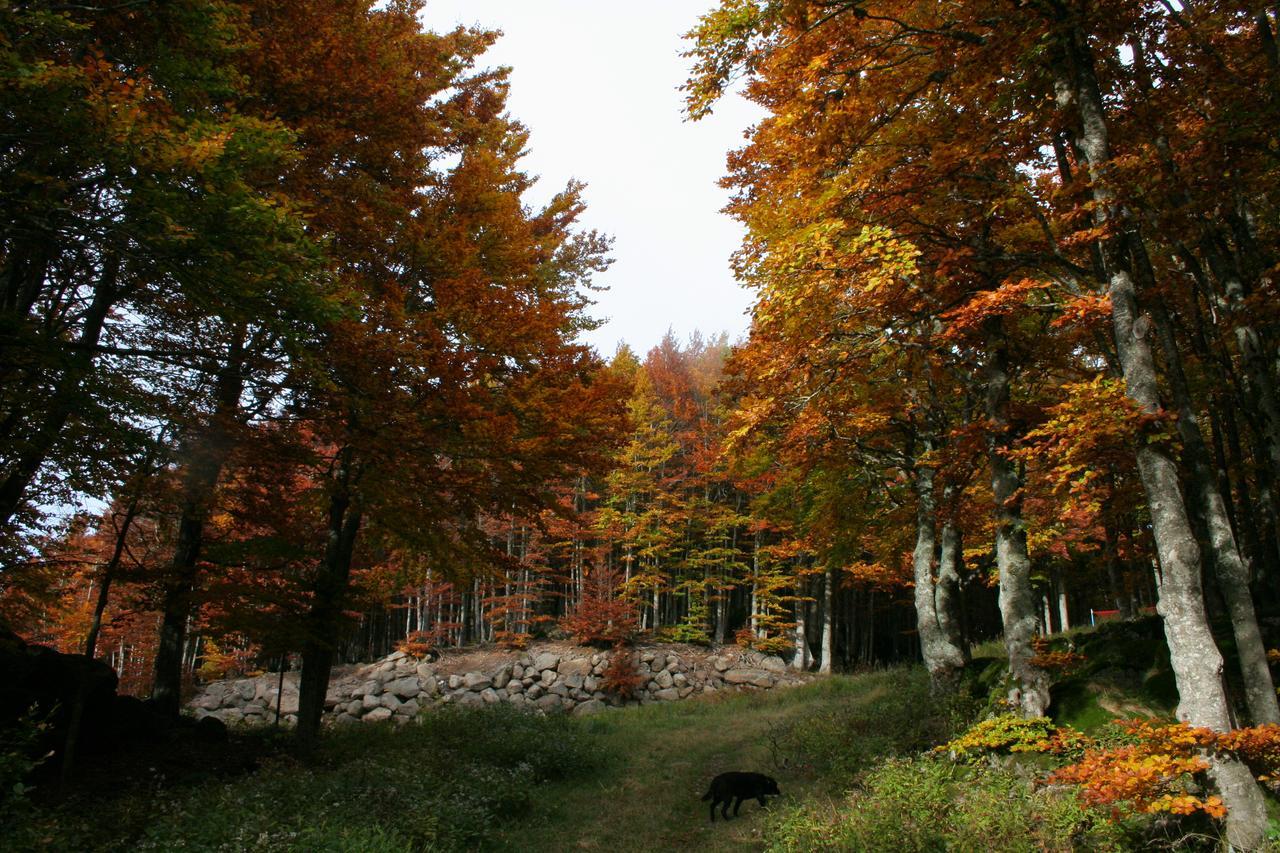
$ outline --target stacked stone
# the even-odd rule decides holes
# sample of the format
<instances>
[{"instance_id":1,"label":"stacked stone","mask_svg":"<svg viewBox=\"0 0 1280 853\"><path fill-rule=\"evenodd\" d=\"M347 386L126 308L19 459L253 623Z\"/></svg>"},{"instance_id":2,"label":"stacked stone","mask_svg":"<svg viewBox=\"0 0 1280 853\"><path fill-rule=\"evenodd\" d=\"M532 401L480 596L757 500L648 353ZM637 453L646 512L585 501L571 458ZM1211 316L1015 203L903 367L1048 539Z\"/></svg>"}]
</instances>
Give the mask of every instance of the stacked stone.
<instances>
[{"instance_id":1,"label":"stacked stone","mask_svg":"<svg viewBox=\"0 0 1280 853\"><path fill-rule=\"evenodd\" d=\"M472 707L504 703L540 713L565 712L585 716L625 703L605 692L602 677L609 664L609 653L562 654L555 651L525 652L491 672L474 671L444 675L436 673L436 666L397 652L380 661L363 667L330 686L325 712L338 725L364 721L409 722L428 704L450 704ZM637 671L644 679L634 699L639 702L674 701L726 689L768 689L788 682L782 659L732 648L701 663L688 654L651 648L638 652ZM230 724L259 724L274 721L278 691L278 675L266 675L258 678L212 683L191 704L197 716L213 715ZM287 674L282 699L285 722L294 723L297 709L297 673Z\"/></svg>"},{"instance_id":2,"label":"stacked stone","mask_svg":"<svg viewBox=\"0 0 1280 853\"><path fill-rule=\"evenodd\" d=\"M421 662L401 652L396 652L381 661L358 669L352 677L331 685L325 703L326 712L339 724L353 723L360 720L371 722L388 721L403 723L413 720L424 706L432 702L439 693L439 680L431 663Z\"/></svg>"},{"instance_id":3,"label":"stacked stone","mask_svg":"<svg viewBox=\"0 0 1280 853\"><path fill-rule=\"evenodd\" d=\"M255 725L275 722L278 704L282 721L291 725L295 723L298 709L298 673L286 673L282 691L278 674L209 683L189 705L198 719L212 715L228 725L244 724Z\"/></svg>"}]
</instances>

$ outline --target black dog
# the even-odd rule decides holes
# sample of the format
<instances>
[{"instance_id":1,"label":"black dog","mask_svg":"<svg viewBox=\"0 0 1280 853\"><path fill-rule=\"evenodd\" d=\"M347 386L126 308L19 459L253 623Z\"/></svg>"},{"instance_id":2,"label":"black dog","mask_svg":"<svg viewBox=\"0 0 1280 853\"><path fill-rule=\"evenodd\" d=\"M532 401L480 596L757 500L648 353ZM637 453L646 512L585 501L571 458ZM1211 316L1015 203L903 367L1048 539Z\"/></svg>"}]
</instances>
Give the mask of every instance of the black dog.
<instances>
[{"instance_id":1,"label":"black dog","mask_svg":"<svg viewBox=\"0 0 1280 853\"><path fill-rule=\"evenodd\" d=\"M714 823L717 804L723 803L722 817L728 820L730 803L733 802L733 813L736 818L743 800L755 798L762 807L766 806L765 796L780 796L777 782L772 778L760 773L731 771L718 775L712 780L709 790L701 799L705 801L711 800L710 817Z\"/></svg>"}]
</instances>

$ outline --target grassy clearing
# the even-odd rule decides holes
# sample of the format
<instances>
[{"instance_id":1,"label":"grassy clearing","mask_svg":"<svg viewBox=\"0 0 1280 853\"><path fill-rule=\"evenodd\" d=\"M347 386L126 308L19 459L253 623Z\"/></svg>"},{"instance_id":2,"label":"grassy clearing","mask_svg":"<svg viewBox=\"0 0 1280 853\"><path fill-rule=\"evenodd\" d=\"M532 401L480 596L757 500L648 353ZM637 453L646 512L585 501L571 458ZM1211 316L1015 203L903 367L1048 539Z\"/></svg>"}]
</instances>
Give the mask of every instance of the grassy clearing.
<instances>
[{"instance_id":1,"label":"grassy clearing","mask_svg":"<svg viewBox=\"0 0 1280 853\"><path fill-rule=\"evenodd\" d=\"M724 693L683 702L654 704L577 719L525 715L505 707L433 711L406 729L366 725L331 732L316 755L298 757L283 734L238 734L221 771L207 756L156 756L170 765L144 760L131 774L104 763L110 773L72 798L43 805L30 827L35 847L82 850L356 851L485 850L521 851L760 850L1122 849L1138 835L1123 835L1065 791L1032 784L1037 767L1021 762L961 766L927 753L957 735L982 714L987 698L933 697L923 668L907 667L825 679L800 687L759 693ZM1101 727L1117 708L1143 715L1165 711L1162 683L1167 666L1144 626L1107 629L1130 632L1120 650L1093 637L1072 638L1089 652L1084 669L1055 688L1056 714L1085 728ZM744 804L740 818L711 823L701 797L713 775L729 770L756 770L776 777L784 794L766 812L753 801ZM974 687L980 695L1001 677L999 661L975 662ZM179 774L173 762L192 764Z\"/></svg>"},{"instance_id":2,"label":"grassy clearing","mask_svg":"<svg viewBox=\"0 0 1280 853\"><path fill-rule=\"evenodd\" d=\"M860 772L886 757L914 752L952 734L954 710L932 704L922 670L905 668L855 677L838 677L787 690L719 696L615 711L584 719L528 716L502 708L431 712L421 724L400 729L366 725L332 732L317 754L303 758L291 753L287 739L269 734L240 735L232 749L259 755L257 770L217 777L194 766L185 776L143 767L116 790L105 780L57 804L46 803L31 827L32 847L83 850L318 851L513 850L734 850L763 848L772 821L790 802L837 799ZM753 801L743 805L740 818L711 824L701 797L713 775L731 769L763 771L778 778L785 797L766 813Z\"/></svg>"},{"instance_id":3,"label":"grassy clearing","mask_svg":"<svg viewBox=\"0 0 1280 853\"><path fill-rule=\"evenodd\" d=\"M919 668L904 668L855 677L837 677L790 690L756 694L737 694L668 705L652 705L585 719L580 725L591 749L603 758L597 770L545 786L535 810L519 825L508 824L494 841L508 850L736 850L764 848L771 818L753 802L744 804L739 819L711 824L702 796L712 776L727 770L756 770L776 777L785 796L770 811L794 801L838 797L859 771L888 756L908 753L946 738L958 717L951 706L940 707L929 700L926 676Z\"/></svg>"}]
</instances>

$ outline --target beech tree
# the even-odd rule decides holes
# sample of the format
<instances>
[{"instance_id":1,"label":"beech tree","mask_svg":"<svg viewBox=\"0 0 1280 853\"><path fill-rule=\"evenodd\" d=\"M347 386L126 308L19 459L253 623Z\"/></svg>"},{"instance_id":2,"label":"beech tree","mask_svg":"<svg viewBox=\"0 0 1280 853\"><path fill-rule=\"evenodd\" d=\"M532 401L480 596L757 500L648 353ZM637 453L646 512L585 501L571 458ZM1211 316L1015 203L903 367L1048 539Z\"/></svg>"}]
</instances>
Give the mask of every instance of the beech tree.
<instances>
[{"instance_id":1,"label":"beech tree","mask_svg":"<svg viewBox=\"0 0 1280 853\"><path fill-rule=\"evenodd\" d=\"M1038 614L1030 586L1023 476L1015 460L1021 436L1011 404L1017 371L1043 365L1041 348L1018 343L1016 317L1028 308L1087 318L1095 304L1111 314L1111 334L1046 363L1066 375L1093 372L1122 377L1137 428L1135 459L1161 569L1160 605L1181 696L1180 716L1221 732L1231 727L1200 583L1201 542L1230 613L1252 717L1272 719L1276 697L1265 666L1239 535L1200 429L1177 326L1194 329L1200 353L1211 353L1199 297L1165 301L1158 294L1221 287L1226 307L1244 291L1241 268L1266 269L1265 233L1250 216L1267 205L1265 178L1245 186L1221 155L1229 150L1254 165L1271 135L1261 126L1270 108L1249 112L1241 101L1250 80L1268 79L1275 52L1271 10L1222 3L1188 9L1157 4L1038 3L1016 12L995 4L735 2L710 12L693 34L695 70L687 89L691 115L703 114L736 75L747 74L747 94L771 112L731 161L730 185L740 190L733 209L751 228L742 263L776 293L805 293L812 279L843 274L866 291L900 280L918 291L874 309L867 326L909 330L901 309L908 299L929 299L924 314L947 325L943 338L974 354L958 363L981 371L1005 634L1014 686L1009 698L1029 716L1044 712L1047 682L1030 664L1029 641ZM1232 331L1237 353L1217 352L1217 368L1246 375L1239 395L1256 422L1254 468L1242 477L1270 493L1268 374L1256 356L1270 346L1250 323ZM1227 834L1247 847L1260 838L1260 796L1242 766L1229 760L1214 769L1231 812ZM869 226L904 248L867 269L849 263L864 256ZM1224 186L1235 201L1197 207L1191 174L1220 198ZM1167 417L1176 425L1186 470L1160 433ZM807 311L807 300L794 297L768 309L785 313ZM1223 168L1221 184L1200 169L1202 160ZM826 314L828 330L854 312ZM1191 516L1180 486L1191 481Z\"/></svg>"}]
</instances>

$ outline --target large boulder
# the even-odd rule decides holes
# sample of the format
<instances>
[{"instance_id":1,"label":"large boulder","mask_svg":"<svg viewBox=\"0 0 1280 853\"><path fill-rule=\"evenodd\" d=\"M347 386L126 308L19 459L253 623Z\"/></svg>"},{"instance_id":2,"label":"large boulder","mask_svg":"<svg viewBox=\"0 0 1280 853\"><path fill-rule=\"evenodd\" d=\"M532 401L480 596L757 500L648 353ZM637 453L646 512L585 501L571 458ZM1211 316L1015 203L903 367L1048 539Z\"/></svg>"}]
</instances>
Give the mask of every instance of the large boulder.
<instances>
[{"instance_id":1,"label":"large boulder","mask_svg":"<svg viewBox=\"0 0 1280 853\"><path fill-rule=\"evenodd\" d=\"M787 668L786 664L779 656L773 655L769 655L762 658L759 664L760 668L764 669L773 673L780 674L785 672Z\"/></svg>"},{"instance_id":2,"label":"large boulder","mask_svg":"<svg viewBox=\"0 0 1280 853\"><path fill-rule=\"evenodd\" d=\"M775 677L766 670L753 668L738 668L729 670L724 673L724 682L737 685L749 685L764 688L772 687L775 682Z\"/></svg>"},{"instance_id":3,"label":"large boulder","mask_svg":"<svg viewBox=\"0 0 1280 853\"><path fill-rule=\"evenodd\" d=\"M481 672L468 672L463 677L463 681L462 686L467 689L479 692L492 686L493 680L491 676Z\"/></svg>"},{"instance_id":4,"label":"large boulder","mask_svg":"<svg viewBox=\"0 0 1280 853\"><path fill-rule=\"evenodd\" d=\"M560 661L560 656L551 652L541 652L533 659L533 667L536 671L541 672L554 669Z\"/></svg>"},{"instance_id":5,"label":"large boulder","mask_svg":"<svg viewBox=\"0 0 1280 853\"><path fill-rule=\"evenodd\" d=\"M567 678L571 676L575 676L584 677L592 673L592 664L590 659L583 659L563 660L559 663L558 670L561 677Z\"/></svg>"},{"instance_id":6,"label":"large boulder","mask_svg":"<svg viewBox=\"0 0 1280 853\"><path fill-rule=\"evenodd\" d=\"M554 694L546 694L533 703L538 709L544 712L553 712L562 710L564 706L561 697Z\"/></svg>"},{"instance_id":7,"label":"large boulder","mask_svg":"<svg viewBox=\"0 0 1280 853\"><path fill-rule=\"evenodd\" d=\"M66 741L73 708L78 701L83 702L77 747L83 752L101 751L114 746L118 736L112 720L118 678L113 669L104 663L81 655L63 654L44 646L28 644L12 632L0 629L0 721L0 729L8 728L21 718L31 715L48 723L41 737L40 749L61 751Z\"/></svg>"},{"instance_id":8,"label":"large boulder","mask_svg":"<svg viewBox=\"0 0 1280 853\"><path fill-rule=\"evenodd\" d=\"M400 678L389 682L384 685L384 689L387 693L392 694L401 699L411 699L417 697L421 691L420 685L418 677L415 675Z\"/></svg>"}]
</instances>

